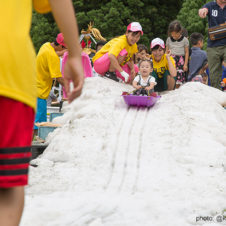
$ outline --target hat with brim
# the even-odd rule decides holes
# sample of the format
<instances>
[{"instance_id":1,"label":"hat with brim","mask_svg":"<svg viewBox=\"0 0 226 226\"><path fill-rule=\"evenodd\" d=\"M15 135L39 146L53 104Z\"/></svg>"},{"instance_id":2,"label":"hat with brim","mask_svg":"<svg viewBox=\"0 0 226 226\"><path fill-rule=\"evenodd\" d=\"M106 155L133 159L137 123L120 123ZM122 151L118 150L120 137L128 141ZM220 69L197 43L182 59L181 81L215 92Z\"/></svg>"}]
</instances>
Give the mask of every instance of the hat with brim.
<instances>
[{"instance_id":1,"label":"hat with brim","mask_svg":"<svg viewBox=\"0 0 226 226\"><path fill-rule=\"evenodd\" d=\"M164 49L165 48L165 44L163 40L159 38L156 38L152 40L150 47L152 49L156 46L158 45Z\"/></svg>"},{"instance_id":2,"label":"hat with brim","mask_svg":"<svg viewBox=\"0 0 226 226\"><path fill-rule=\"evenodd\" d=\"M58 44L63 46L66 47L66 45L64 41L64 38L62 33L59 33L57 36L56 41Z\"/></svg>"},{"instance_id":3,"label":"hat with brim","mask_svg":"<svg viewBox=\"0 0 226 226\"><path fill-rule=\"evenodd\" d=\"M142 27L139 22L134 22L130 23L127 27L127 31L130 31L135 32L140 31L142 36L143 34Z\"/></svg>"}]
</instances>

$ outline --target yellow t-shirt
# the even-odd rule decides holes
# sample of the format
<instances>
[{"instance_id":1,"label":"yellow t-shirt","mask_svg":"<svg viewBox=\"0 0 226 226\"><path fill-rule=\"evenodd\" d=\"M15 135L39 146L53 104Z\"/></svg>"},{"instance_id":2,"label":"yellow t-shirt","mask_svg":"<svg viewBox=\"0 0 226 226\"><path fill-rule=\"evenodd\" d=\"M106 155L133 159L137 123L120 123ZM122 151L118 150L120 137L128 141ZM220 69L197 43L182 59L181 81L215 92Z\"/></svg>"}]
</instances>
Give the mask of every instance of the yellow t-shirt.
<instances>
[{"instance_id":1,"label":"yellow t-shirt","mask_svg":"<svg viewBox=\"0 0 226 226\"><path fill-rule=\"evenodd\" d=\"M96 54L93 58L93 62L94 62L102 56L107 53L112 54L116 57L118 57L119 53L125 48L128 53L125 59L121 65L123 66L126 62L128 62L135 53L138 52L137 45L138 44L130 45L128 44L126 36L127 35L123 35L113 39L104 45Z\"/></svg>"},{"instance_id":2,"label":"yellow t-shirt","mask_svg":"<svg viewBox=\"0 0 226 226\"><path fill-rule=\"evenodd\" d=\"M168 62L166 56L166 54L164 54L162 58L159 62L156 62L152 54L151 56L153 60L153 69L155 73L156 73L159 78L163 78L163 76L166 70L169 70L169 67ZM170 59L174 66L175 68L175 62L173 58L173 57L170 56Z\"/></svg>"},{"instance_id":3,"label":"yellow t-shirt","mask_svg":"<svg viewBox=\"0 0 226 226\"><path fill-rule=\"evenodd\" d=\"M60 59L56 53L54 49L48 41L47 43L43 44L40 49L38 53L36 61L37 79L38 97L42 99L47 99L51 90L53 79L54 78L62 77L62 75L60 69Z\"/></svg>"},{"instance_id":4,"label":"yellow t-shirt","mask_svg":"<svg viewBox=\"0 0 226 226\"><path fill-rule=\"evenodd\" d=\"M37 93L36 89L35 70L35 53L31 39L29 34L31 22L32 10L32 0L24 0L20 1L10 0L1 1L1 7L0 22L1 26L0 33L1 40L0 63L0 96L3 96L19 101L28 105L35 109L36 107L36 101ZM36 9L38 9L42 1L38 0L34 0L36 5ZM46 10L50 9L48 4Z\"/></svg>"}]
</instances>

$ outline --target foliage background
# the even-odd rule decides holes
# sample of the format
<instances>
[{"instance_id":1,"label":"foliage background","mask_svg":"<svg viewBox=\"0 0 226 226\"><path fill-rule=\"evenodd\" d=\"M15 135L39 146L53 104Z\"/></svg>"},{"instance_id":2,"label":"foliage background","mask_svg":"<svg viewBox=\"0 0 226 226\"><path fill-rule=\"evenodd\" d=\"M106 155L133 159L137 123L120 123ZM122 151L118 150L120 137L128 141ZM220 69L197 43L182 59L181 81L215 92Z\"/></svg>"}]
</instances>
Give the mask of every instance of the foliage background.
<instances>
[{"instance_id":1,"label":"foliage background","mask_svg":"<svg viewBox=\"0 0 226 226\"><path fill-rule=\"evenodd\" d=\"M167 36L167 29L170 22L175 19L179 19L184 27L187 28L189 35L193 32L199 32L203 34L207 34L206 28L207 20L198 18L198 10L204 3L209 1L197 0L101 0L103 1L95 0L73 0L73 3L76 13L79 30L86 29L90 21L94 21L94 27L98 28L103 36L108 40L116 36L124 34L129 23L133 21L139 21L143 28L144 34L138 43L143 43L149 47L151 40L156 37L159 37L166 40ZM42 44L48 41L53 41L59 31L51 14L40 15L34 11L33 12L31 31L31 36L36 50L37 52Z\"/></svg>"}]
</instances>

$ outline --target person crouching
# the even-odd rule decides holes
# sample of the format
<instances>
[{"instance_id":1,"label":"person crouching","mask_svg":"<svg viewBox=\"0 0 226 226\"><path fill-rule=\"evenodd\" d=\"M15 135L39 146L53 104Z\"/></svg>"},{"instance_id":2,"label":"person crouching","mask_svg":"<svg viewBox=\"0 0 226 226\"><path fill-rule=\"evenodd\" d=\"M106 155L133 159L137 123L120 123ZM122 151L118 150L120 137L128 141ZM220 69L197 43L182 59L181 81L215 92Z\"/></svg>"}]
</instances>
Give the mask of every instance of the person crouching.
<instances>
[{"instance_id":1,"label":"person crouching","mask_svg":"<svg viewBox=\"0 0 226 226\"><path fill-rule=\"evenodd\" d=\"M143 33L140 23L136 22L133 22L128 25L126 33L124 35L114 38L103 46L96 54L93 58L93 62L95 71L99 74L107 77L117 81L121 80L128 83L133 79L138 71L138 67L134 63L133 59L133 55L138 52L137 45L136 43L139 41L140 37Z\"/></svg>"}]
</instances>

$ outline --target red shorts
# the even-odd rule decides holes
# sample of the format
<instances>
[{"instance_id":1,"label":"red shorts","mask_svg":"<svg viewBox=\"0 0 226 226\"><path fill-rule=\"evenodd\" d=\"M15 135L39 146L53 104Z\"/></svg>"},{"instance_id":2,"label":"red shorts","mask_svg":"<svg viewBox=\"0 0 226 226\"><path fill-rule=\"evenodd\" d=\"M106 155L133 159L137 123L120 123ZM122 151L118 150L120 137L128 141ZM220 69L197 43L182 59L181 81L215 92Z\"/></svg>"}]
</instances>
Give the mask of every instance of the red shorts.
<instances>
[{"instance_id":1,"label":"red shorts","mask_svg":"<svg viewBox=\"0 0 226 226\"><path fill-rule=\"evenodd\" d=\"M22 186L27 185L28 181L28 171L29 163L31 155L31 145L32 137L34 122L34 110L30 107L22 103L6 97L0 96L0 104L1 108L0 113L0 188L7 188L17 186Z\"/></svg>"}]
</instances>

